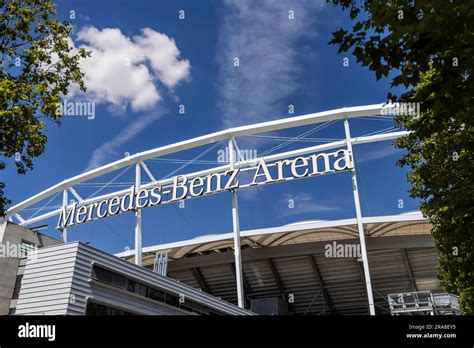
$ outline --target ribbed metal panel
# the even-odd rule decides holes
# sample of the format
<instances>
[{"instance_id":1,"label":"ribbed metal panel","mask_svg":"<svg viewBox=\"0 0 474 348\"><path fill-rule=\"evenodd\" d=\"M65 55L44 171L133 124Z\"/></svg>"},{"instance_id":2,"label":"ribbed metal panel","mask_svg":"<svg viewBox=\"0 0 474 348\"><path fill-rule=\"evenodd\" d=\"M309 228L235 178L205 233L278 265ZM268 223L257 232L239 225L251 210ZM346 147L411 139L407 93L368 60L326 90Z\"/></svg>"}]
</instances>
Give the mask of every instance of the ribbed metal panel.
<instances>
[{"instance_id":1,"label":"ribbed metal panel","mask_svg":"<svg viewBox=\"0 0 474 348\"><path fill-rule=\"evenodd\" d=\"M400 250L396 249L392 250L388 249L389 250L384 250L369 252L368 255L371 278L374 282L380 279L386 279L388 275L390 277L399 279L404 277L407 278L408 276L403 262L402 257Z\"/></svg>"},{"instance_id":2,"label":"ribbed metal panel","mask_svg":"<svg viewBox=\"0 0 474 348\"><path fill-rule=\"evenodd\" d=\"M416 282L419 291L428 290L435 292L442 292L443 290L440 282L437 277L436 273L437 261L437 254L435 249L410 249L412 250L407 250L407 254Z\"/></svg>"},{"instance_id":3,"label":"ribbed metal panel","mask_svg":"<svg viewBox=\"0 0 474 348\"><path fill-rule=\"evenodd\" d=\"M315 298L319 291L320 287L307 257L286 257L284 258L274 258L273 262L280 277L287 293L287 296L291 296L290 309L295 313L303 313L307 310L309 312L322 310L320 304L322 298ZM308 307L313 300L311 308Z\"/></svg>"},{"instance_id":4,"label":"ribbed metal panel","mask_svg":"<svg viewBox=\"0 0 474 348\"><path fill-rule=\"evenodd\" d=\"M407 252L408 256L414 276L417 278L421 278L427 276L434 276L437 264L437 254L435 249L413 249L408 251Z\"/></svg>"},{"instance_id":5,"label":"ribbed metal panel","mask_svg":"<svg viewBox=\"0 0 474 348\"><path fill-rule=\"evenodd\" d=\"M26 263L20 292L15 313L21 315L29 314L34 315L67 314L69 302L69 297L73 279L75 262L77 254L77 245L73 244L62 244L40 249L37 252L36 257L29 257Z\"/></svg>"},{"instance_id":6,"label":"ribbed metal panel","mask_svg":"<svg viewBox=\"0 0 474 348\"><path fill-rule=\"evenodd\" d=\"M217 297L229 302L236 304L237 302L236 289L236 284L235 277L232 272L231 268L231 264L226 264L222 265L214 266L200 268L202 275L209 287L212 294Z\"/></svg>"},{"instance_id":7,"label":"ribbed metal panel","mask_svg":"<svg viewBox=\"0 0 474 348\"><path fill-rule=\"evenodd\" d=\"M194 288L200 288L199 284L193 274L191 270L185 269L186 270L181 270L172 272L168 272L168 276L171 278L176 279L185 284Z\"/></svg>"},{"instance_id":8,"label":"ribbed metal panel","mask_svg":"<svg viewBox=\"0 0 474 348\"><path fill-rule=\"evenodd\" d=\"M280 295L279 289L276 281L267 262L263 261L257 261L249 263L243 263L243 269L245 277L252 292L252 298L256 298L279 297Z\"/></svg>"},{"instance_id":9,"label":"ribbed metal panel","mask_svg":"<svg viewBox=\"0 0 474 348\"><path fill-rule=\"evenodd\" d=\"M332 313L336 314L347 315L353 314L354 308L358 314L365 313L367 307L365 287L361 277L357 259L353 258L339 258L327 257L323 254L318 254L313 256L318 266L319 271L327 290L330 299L332 303Z\"/></svg>"}]
</instances>

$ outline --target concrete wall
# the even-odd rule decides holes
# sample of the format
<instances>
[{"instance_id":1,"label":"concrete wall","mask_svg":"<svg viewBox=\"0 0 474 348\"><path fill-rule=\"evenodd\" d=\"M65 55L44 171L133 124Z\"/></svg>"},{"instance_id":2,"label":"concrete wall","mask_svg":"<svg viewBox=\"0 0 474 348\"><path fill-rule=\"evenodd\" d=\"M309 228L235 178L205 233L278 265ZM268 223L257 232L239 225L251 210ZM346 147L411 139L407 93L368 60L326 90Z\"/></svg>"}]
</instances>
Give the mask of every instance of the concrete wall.
<instances>
[{"instance_id":1,"label":"concrete wall","mask_svg":"<svg viewBox=\"0 0 474 348\"><path fill-rule=\"evenodd\" d=\"M25 227L14 224L15 223L4 221L6 222L0 223L0 243L5 246L10 245L20 245L24 241L32 243L40 247L61 243L62 242L37 232L35 232ZM0 257L0 315L6 315L8 314L16 279L19 269L19 265L20 259L15 257Z\"/></svg>"}]
</instances>

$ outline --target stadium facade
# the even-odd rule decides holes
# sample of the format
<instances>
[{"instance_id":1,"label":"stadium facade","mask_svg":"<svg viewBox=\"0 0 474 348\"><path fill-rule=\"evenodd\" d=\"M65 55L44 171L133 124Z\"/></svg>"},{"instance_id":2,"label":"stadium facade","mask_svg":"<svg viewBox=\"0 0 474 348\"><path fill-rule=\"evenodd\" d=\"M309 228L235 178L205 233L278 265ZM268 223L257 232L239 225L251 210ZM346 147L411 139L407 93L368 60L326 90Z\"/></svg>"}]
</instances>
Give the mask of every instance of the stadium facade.
<instances>
[{"instance_id":1,"label":"stadium facade","mask_svg":"<svg viewBox=\"0 0 474 348\"><path fill-rule=\"evenodd\" d=\"M438 296L443 289L436 275L437 256L431 236L431 226L419 212L391 216L363 217L360 206L356 163L353 149L355 145L396 139L409 133L405 131L351 137L348 119L386 114L391 106L377 104L339 109L229 129L139 153L68 179L14 206L7 211L7 219L25 227L56 217L63 243L39 249L26 261L23 279L15 309L17 314L186 314L292 314L297 315L320 314L385 314L405 311L435 314L440 301L448 301L447 307L457 310L454 296ZM240 231L237 191L242 188L317 177L344 171L351 173L355 218L334 221L310 221L258 230ZM142 209L222 192L231 193L233 231L174 243L142 247ZM239 137L322 123L326 124L338 120L344 120L345 139L260 157L248 161L240 158ZM68 242L67 231L76 225L131 211L135 217L135 249L114 256L78 242ZM211 144L215 147L221 141L226 141L230 157L228 163L217 167L157 180L146 164L147 160ZM135 184L131 188L83 198L75 185L129 166L135 166ZM23 210L62 192L62 206L39 215L39 211L29 218L23 216Z\"/></svg>"}]
</instances>

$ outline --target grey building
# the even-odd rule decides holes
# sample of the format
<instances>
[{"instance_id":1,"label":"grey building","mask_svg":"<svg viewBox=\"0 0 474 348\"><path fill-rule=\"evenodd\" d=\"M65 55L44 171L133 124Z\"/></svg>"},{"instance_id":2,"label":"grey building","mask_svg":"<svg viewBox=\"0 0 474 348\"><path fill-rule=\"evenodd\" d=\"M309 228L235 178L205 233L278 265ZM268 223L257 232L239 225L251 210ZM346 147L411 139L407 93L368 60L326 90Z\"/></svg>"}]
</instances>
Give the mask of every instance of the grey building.
<instances>
[{"instance_id":1,"label":"grey building","mask_svg":"<svg viewBox=\"0 0 474 348\"><path fill-rule=\"evenodd\" d=\"M23 274L24 266L26 261L21 256L29 250L60 243L62 242L25 227L7 221L0 223L0 315L6 315L13 312L13 308L15 307Z\"/></svg>"},{"instance_id":2,"label":"grey building","mask_svg":"<svg viewBox=\"0 0 474 348\"><path fill-rule=\"evenodd\" d=\"M29 255L25 265L23 277L15 314L20 315L133 315L137 314L152 315L248 315L253 313L173 279L166 277L80 242L73 242L41 248Z\"/></svg>"}]
</instances>

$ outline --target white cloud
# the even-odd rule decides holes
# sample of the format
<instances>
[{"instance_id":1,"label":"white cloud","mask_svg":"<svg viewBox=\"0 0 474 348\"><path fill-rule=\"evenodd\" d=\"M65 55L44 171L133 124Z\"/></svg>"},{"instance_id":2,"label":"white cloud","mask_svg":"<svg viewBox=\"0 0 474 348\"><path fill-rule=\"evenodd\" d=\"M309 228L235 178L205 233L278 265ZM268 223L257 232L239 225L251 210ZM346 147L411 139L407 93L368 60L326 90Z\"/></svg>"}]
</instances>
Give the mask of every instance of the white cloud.
<instances>
[{"instance_id":1,"label":"white cloud","mask_svg":"<svg viewBox=\"0 0 474 348\"><path fill-rule=\"evenodd\" d=\"M114 28L98 29L92 26L87 26L78 31L75 42L70 40L71 47L83 47L91 51L91 56L80 61L81 70L85 73L84 79L87 90L85 95L79 90L78 86L73 86L69 97L79 97L100 104L105 104L116 113L122 113L129 109L136 112L155 110L151 113L136 117L127 127L118 134L98 147L93 153L85 170L89 170L109 162L110 158L117 157L119 148L134 138L165 113L162 109L157 109L157 104L162 98L162 93L168 90L173 98L172 89L181 82L189 79L191 66L189 60L180 58L180 52L173 39L149 28L142 29L140 34L132 37L125 36L120 29Z\"/></svg>"},{"instance_id":2,"label":"white cloud","mask_svg":"<svg viewBox=\"0 0 474 348\"><path fill-rule=\"evenodd\" d=\"M161 109L150 114L142 115L131 122L130 125L110 140L104 143L94 150L94 151L84 172L100 166L108 162L111 157L117 157L118 154L117 149L136 136L143 131L146 127L150 125L163 115L165 111Z\"/></svg>"},{"instance_id":3,"label":"white cloud","mask_svg":"<svg viewBox=\"0 0 474 348\"><path fill-rule=\"evenodd\" d=\"M263 121L281 115L284 108L278 105L283 100L296 92L299 86L298 81L302 74L301 68L298 64L298 56L302 55L299 44L299 40L312 33L310 29L315 17L314 12L323 6L325 1L308 0L296 1L270 0L255 1L227 0L219 39L218 60L220 66L219 83L220 100L219 107L223 115L223 122L226 127ZM239 58L240 67L233 66L235 56ZM289 10L294 11L294 19L288 19Z\"/></svg>"},{"instance_id":4,"label":"white cloud","mask_svg":"<svg viewBox=\"0 0 474 348\"><path fill-rule=\"evenodd\" d=\"M84 47L92 52L90 57L80 61L81 68L85 75L84 79L87 89L86 97L97 103L103 103L111 105L116 112L124 111L130 106L133 111L140 111L152 109L162 97L157 86L157 81L170 90L180 82L189 78L190 70L190 61L185 59L180 59L180 52L172 38L148 28L142 29L141 34L131 38L126 36L118 28L106 28L101 30L90 26L81 29L77 34L76 46ZM81 93L76 87L71 94L76 95Z\"/></svg>"},{"instance_id":5,"label":"white cloud","mask_svg":"<svg viewBox=\"0 0 474 348\"><path fill-rule=\"evenodd\" d=\"M159 78L167 87L172 88L183 79L189 77L190 64L188 60L179 60L180 52L177 47L174 40L149 28L144 28L142 36L138 36L135 38L137 43L142 49L145 55L149 60L153 69L157 74Z\"/></svg>"},{"instance_id":6,"label":"white cloud","mask_svg":"<svg viewBox=\"0 0 474 348\"><path fill-rule=\"evenodd\" d=\"M312 195L304 192L305 193L298 193L293 195L289 194L283 194L281 197L280 202L288 208L283 210L283 215L286 216L300 215L300 214L321 212L338 211L340 210L340 207L326 204L321 204L314 202ZM293 208L289 208L289 203L291 199L294 205Z\"/></svg>"},{"instance_id":7,"label":"white cloud","mask_svg":"<svg viewBox=\"0 0 474 348\"><path fill-rule=\"evenodd\" d=\"M360 164L366 162L391 156L397 154L401 157L403 150L395 147L390 143L382 144L377 147L373 147L371 150L362 152L360 156L355 155L356 164Z\"/></svg>"}]
</instances>

